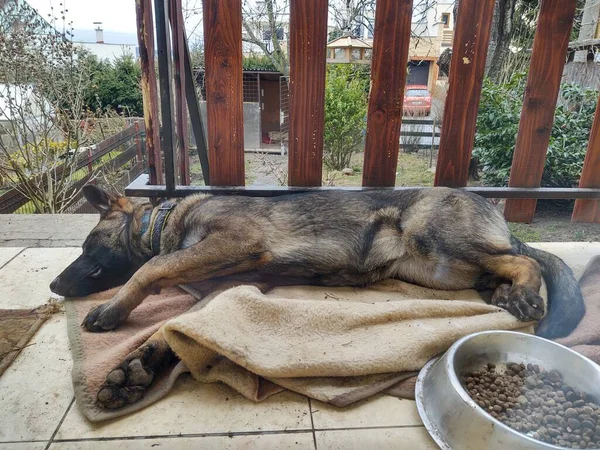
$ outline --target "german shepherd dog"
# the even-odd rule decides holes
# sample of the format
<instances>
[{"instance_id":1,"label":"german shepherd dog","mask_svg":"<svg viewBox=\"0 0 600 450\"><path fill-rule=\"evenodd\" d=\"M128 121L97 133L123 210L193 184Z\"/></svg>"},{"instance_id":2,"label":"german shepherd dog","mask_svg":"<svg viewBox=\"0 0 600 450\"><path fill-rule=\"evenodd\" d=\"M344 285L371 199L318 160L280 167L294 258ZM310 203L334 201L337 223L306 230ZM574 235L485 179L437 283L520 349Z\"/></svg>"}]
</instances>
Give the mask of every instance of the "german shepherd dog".
<instances>
[{"instance_id":1,"label":"german shepherd dog","mask_svg":"<svg viewBox=\"0 0 600 450\"><path fill-rule=\"evenodd\" d=\"M169 286L197 282L208 292L221 282L256 283L269 287L281 285L363 286L389 277L431 288L450 290L470 289L495 289L490 302L505 309L522 321L539 321L536 334L549 338L565 336L575 328L585 312L582 295L572 272L561 259L549 253L529 247L512 236L500 211L481 197L464 191L442 188L403 191L373 190L352 192L334 191L296 194L269 198L195 195L154 206L150 203L135 205L125 197L113 195L89 184L83 191L86 198L100 213L101 219L84 242L82 254L51 283L50 289L61 296L78 297L124 284L112 300L90 311L82 325L92 333L118 328L147 296ZM100 406L117 408L140 399L156 372L175 356L158 332L109 374L97 397ZM543 275L548 291L547 315L543 299L539 295Z\"/></svg>"}]
</instances>

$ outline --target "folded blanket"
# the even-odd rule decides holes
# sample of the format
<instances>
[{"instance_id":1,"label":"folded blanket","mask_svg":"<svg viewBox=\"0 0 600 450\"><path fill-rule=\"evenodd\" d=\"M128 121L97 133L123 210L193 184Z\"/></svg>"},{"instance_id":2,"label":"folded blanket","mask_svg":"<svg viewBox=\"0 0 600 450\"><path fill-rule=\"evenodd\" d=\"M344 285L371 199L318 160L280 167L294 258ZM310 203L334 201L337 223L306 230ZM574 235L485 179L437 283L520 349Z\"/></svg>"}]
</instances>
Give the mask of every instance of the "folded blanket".
<instances>
[{"instance_id":1,"label":"folded blanket","mask_svg":"<svg viewBox=\"0 0 600 450\"><path fill-rule=\"evenodd\" d=\"M211 296L195 306L191 312L182 315L195 301L194 297L176 288L151 296L133 312L126 323L116 331L98 334L85 332L79 325L90 308L112 296L115 290L67 302L67 313L74 360L73 378L78 405L89 420L98 421L124 415L148 405L166 394L179 374L188 370L201 382L224 382L249 399L259 401L285 388L334 405L344 406L390 388L391 393L412 397L411 381L402 382L416 373L428 359L444 351L457 339L473 332L492 329L532 331L532 326L521 322L505 311L485 303L476 291L436 291L392 279L366 289L313 287L309 286L277 288L265 295L252 286L237 287ZM105 376L120 360L157 330L170 317L176 317L163 326L165 336L183 362L170 368L157 379L140 402L118 410L103 410L96 405L95 396Z\"/></svg>"},{"instance_id":2,"label":"folded blanket","mask_svg":"<svg viewBox=\"0 0 600 450\"><path fill-rule=\"evenodd\" d=\"M576 328L569 336L555 341L571 348L576 351L589 358L600 365L600 322L600 256L593 257L584 270L579 282L586 306L586 313L582 320Z\"/></svg>"}]
</instances>

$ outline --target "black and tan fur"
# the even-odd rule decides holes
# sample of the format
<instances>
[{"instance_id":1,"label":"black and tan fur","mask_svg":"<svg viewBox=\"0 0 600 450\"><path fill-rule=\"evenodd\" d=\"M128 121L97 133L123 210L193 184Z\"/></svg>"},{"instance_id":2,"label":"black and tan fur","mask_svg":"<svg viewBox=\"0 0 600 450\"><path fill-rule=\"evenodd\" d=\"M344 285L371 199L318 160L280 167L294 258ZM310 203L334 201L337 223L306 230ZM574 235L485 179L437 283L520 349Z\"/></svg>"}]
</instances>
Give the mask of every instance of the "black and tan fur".
<instances>
[{"instance_id":1,"label":"black and tan fur","mask_svg":"<svg viewBox=\"0 0 600 450\"><path fill-rule=\"evenodd\" d=\"M161 237L159 254L152 255L149 232L141 233L141 217L154 207L149 204L135 206L124 197L110 195L92 186L85 186L85 196L101 213L101 220L85 241L82 255L52 283L51 290L64 296L82 296L127 282L113 299L90 312L82 325L93 332L116 329L148 295L164 287L202 281L208 291L215 283L225 281L262 283L266 286L301 284L333 286L361 286L387 278L395 278L432 288L447 289L495 289L491 301L524 321L540 320L536 333L551 338L567 335L579 322L584 313L582 296L572 272L558 257L530 247L512 237L501 214L483 198L466 192L444 188L408 191L377 190L358 192L332 191L267 198L195 195L181 199L171 213ZM173 356L161 336L157 334L112 372L98 395L99 402L107 407L116 407L138 400L158 367ZM543 275L549 289L548 312L544 317L544 303L539 293Z\"/></svg>"}]
</instances>

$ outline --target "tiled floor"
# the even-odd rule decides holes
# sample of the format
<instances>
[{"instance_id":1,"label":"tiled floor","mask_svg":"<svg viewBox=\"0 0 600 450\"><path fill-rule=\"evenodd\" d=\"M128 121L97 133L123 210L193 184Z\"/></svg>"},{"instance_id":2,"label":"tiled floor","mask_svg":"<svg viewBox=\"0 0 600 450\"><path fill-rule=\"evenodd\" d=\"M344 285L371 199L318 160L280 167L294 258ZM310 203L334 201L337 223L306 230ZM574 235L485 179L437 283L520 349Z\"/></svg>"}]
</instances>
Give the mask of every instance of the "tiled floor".
<instances>
[{"instance_id":1,"label":"tiled floor","mask_svg":"<svg viewBox=\"0 0 600 450\"><path fill-rule=\"evenodd\" d=\"M64 314L58 314L46 323L0 380L0 450L123 449L276 449L430 449L437 448L421 424L414 402L385 396L380 396L345 409L340 409L290 393L280 394L258 404L251 403L222 385L202 385L182 376L173 392L161 401L133 415L99 425L92 425L83 418L74 402L70 375L71 361ZM27 308L45 303L51 295L47 284L81 251L76 248L0 248L0 308ZM564 258L579 274L590 257L600 253L600 244L546 244L540 245Z\"/></svg>"}]
</instances>

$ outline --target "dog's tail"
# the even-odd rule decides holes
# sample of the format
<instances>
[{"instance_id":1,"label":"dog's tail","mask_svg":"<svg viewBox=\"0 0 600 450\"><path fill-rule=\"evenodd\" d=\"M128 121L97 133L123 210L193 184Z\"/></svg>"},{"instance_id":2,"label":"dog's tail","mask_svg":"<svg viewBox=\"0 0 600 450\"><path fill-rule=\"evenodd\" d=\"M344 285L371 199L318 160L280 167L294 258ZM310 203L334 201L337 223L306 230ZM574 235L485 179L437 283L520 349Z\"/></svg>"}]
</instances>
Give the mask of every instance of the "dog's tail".
<instances>
[{"instance_id":1,"label":"dog's tail","mask_svg":"<svg viewBox=\"0 0 600 450\"><path fill-rule=\"evenodd\" d=\"M514 250L521 255L527 256L537 261L541 268L542 275L546 284L548 297L547 302L547 312L544 318L540 321L536 330L537 335L550 339L567 336L579 323L585 313L585 306L580 287L571 269L558 257L550 253L529 246L512 236L511 241Z\"/></svg>"}]
</instances>

